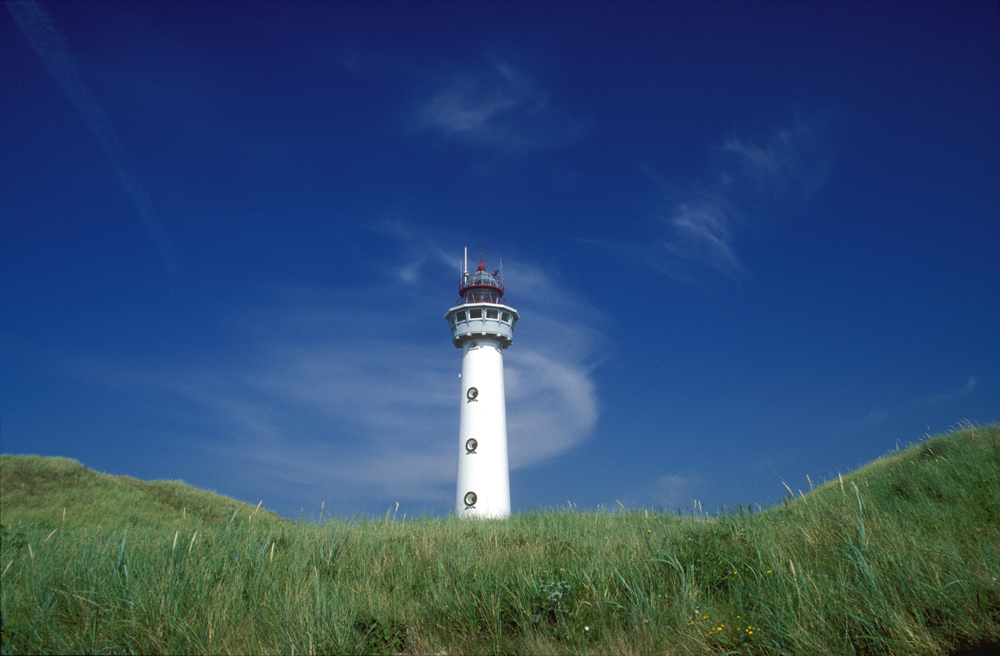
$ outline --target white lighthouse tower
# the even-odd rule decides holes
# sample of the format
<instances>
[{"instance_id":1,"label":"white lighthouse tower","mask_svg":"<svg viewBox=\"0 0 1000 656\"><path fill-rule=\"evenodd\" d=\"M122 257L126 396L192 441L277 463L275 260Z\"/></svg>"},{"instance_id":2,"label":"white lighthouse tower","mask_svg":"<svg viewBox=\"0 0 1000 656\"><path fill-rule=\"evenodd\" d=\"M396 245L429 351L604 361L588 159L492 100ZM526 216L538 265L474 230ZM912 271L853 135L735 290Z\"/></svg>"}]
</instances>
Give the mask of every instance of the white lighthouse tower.
<instances>
[{"instance_id":1,"label":"white lighthouse tower","mask_svg":"<svg viewBox=\"0 0 1000 656\"><path fill-rule=\"evenodd\" d=\"M519 317L518 312L503 302L504 286L501 270L488 273L481 259L477 271L469 274L465 258L460 282L458 303L444 315L451 327L454 346L462 350L459 443L456 512L461 517L499 518L510 515L510 502L502 351L512 343L513 327Z\"/></svg>"}]
</instances>

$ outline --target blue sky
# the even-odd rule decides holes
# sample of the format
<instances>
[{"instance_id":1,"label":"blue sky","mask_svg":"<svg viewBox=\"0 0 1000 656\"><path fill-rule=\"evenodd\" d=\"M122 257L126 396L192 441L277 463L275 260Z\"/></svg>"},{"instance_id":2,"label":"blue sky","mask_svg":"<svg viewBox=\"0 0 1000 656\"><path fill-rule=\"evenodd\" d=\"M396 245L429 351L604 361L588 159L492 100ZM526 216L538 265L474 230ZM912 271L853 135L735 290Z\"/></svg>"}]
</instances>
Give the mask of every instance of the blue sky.
<instances>
[{"instance_id":1,"label":"blue sky","mask_svg":"<svg viewBox=\"0 0 1000 656\"><path fill-rule=\"evenodd\" d=\"M97 470L149 479L177 479L275 509L286 517L382 513L399 502L399 515L448 514L454 497L461 363L443 315L455 302L463 246L495 269L503 258L508 302L521 313L513 346L504 353L513 510L560 506L682 509L776 503L787 492L852 469L929 433L1000 420L1000 15L997 2L335 3L8 3L0 13L2 228L0 235L0 430L3 452L70 456Z\"/></svg>"}]
</instances>

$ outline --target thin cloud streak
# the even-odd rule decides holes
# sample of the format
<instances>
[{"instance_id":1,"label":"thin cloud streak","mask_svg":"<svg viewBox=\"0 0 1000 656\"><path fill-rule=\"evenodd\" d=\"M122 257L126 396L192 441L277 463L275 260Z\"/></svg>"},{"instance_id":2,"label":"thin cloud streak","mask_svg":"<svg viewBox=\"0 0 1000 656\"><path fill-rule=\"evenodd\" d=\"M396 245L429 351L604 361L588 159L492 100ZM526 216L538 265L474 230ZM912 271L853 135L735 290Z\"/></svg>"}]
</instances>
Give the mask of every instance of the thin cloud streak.
<instances>
[{"instance_id":1,"label":"thin cloud streak","mask_svg":"<svg viewBox=\"0 0 1000 656\"><path fill-rule=\"evenodd\" d=\"M724 198L708 198L688 203L681 203L669 217L661 216L656 218L673 234L661 244L668 256L691 263L704 263L734 278L738 278L744 274L744 268L732 248L734 216Z\"/></svg>"},{"instance_id":2,"label":"thin cloud streak","mask_svg":"<svg viewBox=\"0 0 1000 656\"><path fill-rule=\"evenodd\" d=\"M589 370L576 364L557 360L543 351L510 352L505 365L505 382L508 389L508 430L511 469L534 465L554 457L580 444L588 437L598 417L598 408L594 384L589 375Z\"/></svg>"},{"instance_id":3,"label":"thin cloud streak","mask_svg":"<svg viewBox=\"0 0 1000 656\"><path fill-rule=\"evenodd\" d=\"M472 73L451 75L414 109L413 124L417 131L434 133L472 146L487 147L511 153L560 148L575 142L589 130L592 122L584 118L574 117L552 105L544 91L511 65L501 62L493 62L488 68Z\"/></svg>"},{"instance_id":4,"label":"thin cloud streak","mask_svg":"<svg viewBox=\"0 0 1000 656\"><path fill-rule=\"evenodd\" d=\"M829 159L818 138L826 115L821 115L810 122L799 120L792 126L779 129L761 143L735 138L728 139L718 150L730 161L717 170L712 185L693 190L653 216L655 226L660 233L661 250L652 266L679 279L687 275L690 265L704 265L737 281L747 273L735 247L738 237L745 232L760 228L775 218L788 214L790 209L816 193L826 179L830 166Z\"/></svg>"},{"instance_id":5,"label":"thin cloud streak","mask_svg":"<svg viewBox=\"0 0 1000 656\"><path fill-rule=\"evenodd\" d=\"M736 155L739 170L736 175L745 178L753 184L759 197L769 203L779 201L782 194L788 194L792 202L805 199L815 194L825 182L830 170L831 164L828 154L819 137L829 118L830 112L822 112L810 121L799 119L790 126L778 129L767 139L764 145L733 138L723 145L722 150Z\"/></svg>"},{"instance_id":6,"label":"thin cloud streak","mask_svg":"<svg viewBox=\"0 0 1000 656\"><path fill-rule=\"evenodd\" d=\"M979 379L975 376L971 376L965 385L959 388L944 392L936 393L928 395L925 399L925 403L930 404L948 403L964 397L973 392L979 383Z\"/></svg>"},{"instance_id":7,"label":"thin cloud streak","mask_svg":"<svg viewBox=\"0 0 1000 656\"><path fill-rule=\"evenodd\" d=\"M969 395L976 389L980 382L978 376L970 376L967 382L961 387L943 392L925 394L904 404L891 409L879 408L872 410L859 422L860 426L868 427L882 424L894 417L904 413L908 415L925 410L928 407L952 403Z\"/></svg>"},{"instance_id":8,"label":"thin cloud streak","mask_svg":"<svg viewBox=\"0 0 1000 656\"><path fill-rule=\"evenodd\" d=\"M80 117L96 138L108 157L125 191L138 211L148 233L159 251L170 273L175 272L174 249L171 240L153 211L152 202L140 181L105 109L85 84L64 36L55 26L49 14L34 0L18 0L5 3L8 10L53 79L68 97Z\"/></svg>"}]
</instances>

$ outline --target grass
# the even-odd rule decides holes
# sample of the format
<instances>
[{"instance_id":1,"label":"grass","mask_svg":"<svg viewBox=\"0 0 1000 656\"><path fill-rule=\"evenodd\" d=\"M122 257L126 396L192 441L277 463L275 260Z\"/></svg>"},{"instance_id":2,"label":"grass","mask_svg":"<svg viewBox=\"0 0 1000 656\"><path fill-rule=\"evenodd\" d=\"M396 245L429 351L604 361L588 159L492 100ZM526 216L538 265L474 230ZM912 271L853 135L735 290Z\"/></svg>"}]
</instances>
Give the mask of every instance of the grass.
<instances>
[{"instance_id":1,"label":"grass","mask_svg":"<svg viewBox=\"0 0 1000 656\"><path fill-rule=\"evenodd\" d=\"M30 456L15 456L0 454L0 511L5 526L14 522L42 529L86 527L90 529L167 528L175 526L179 518L186 525L218 523L227 520L237 508L276 520L278 516L265 510L175 481L142 481L130 477L110 475L89 470L77 461L65 458Z\"/></svg>"},{"instance_id":2,"label":"grass","mask_svg":"<svg viewBox=\"0 0 1000 656\"><path fill-rule=\"evenodd\" d=\"M2 541L2 653L404 653L931 654L986 653L1000 638L1000 427L971 428L927 440L763 512L687 518L664 513L547 511L519 514L501 522L426 518L403 523L384 519L292 524L249 506L176 483L145 483L97 474L67 460L2 456ZM73 502L84 497L106 509L96 515Z\"/></svg>"}]
</instances>

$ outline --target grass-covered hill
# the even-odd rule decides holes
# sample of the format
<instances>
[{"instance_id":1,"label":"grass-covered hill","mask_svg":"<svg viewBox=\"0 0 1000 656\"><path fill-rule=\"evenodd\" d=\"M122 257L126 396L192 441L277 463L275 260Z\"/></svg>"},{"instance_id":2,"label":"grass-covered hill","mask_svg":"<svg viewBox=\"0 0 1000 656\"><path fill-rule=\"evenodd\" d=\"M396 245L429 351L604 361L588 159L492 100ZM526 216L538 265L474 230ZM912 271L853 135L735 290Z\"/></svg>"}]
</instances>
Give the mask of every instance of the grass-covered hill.
<instances>
[{"instance_id":1,"label":"grass-covered hill","mask_svg":"<svg viewBox=\"0 0 1000 656\"><path fill-rule=\"evenodd\" d=\"M397 653L464 654L504 653L681 654L996 654L1000 626L1000 427L972 428L921 442L762 512L690 517L644 511L619 513L558 511L524 513L502 521L463 521L452 519L330 521L324 524L282 522L254 508L173 483L148 483L99 475L63 459L1 459L3 540L0 550L2 653Z\"/></svg>"},{"instance_id":2,"label":"grass-covered hill","mask_svg":"<svg viewBox=\"0 0 1000 656\"><path fill-rule=\"evenodd\" d=\"M248 514L256 512L259 518L278 519L277 515L211 492L204 491L177 481L147 481L95 472L72 459L26 455L16 456L0 454L0 516L4 525L29 525L39 529L82 528L109 530L131 528L178 528L181 522L193 526L203 523L210 525L228 520L239 509Z\"/></svg>"}]
</instances>

